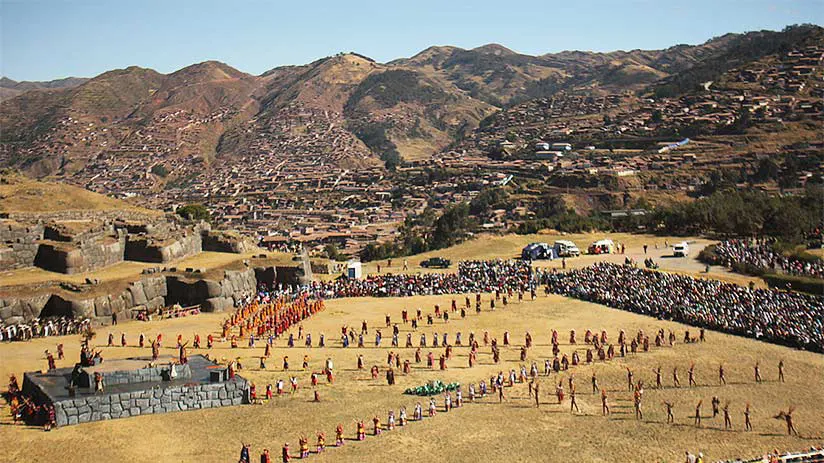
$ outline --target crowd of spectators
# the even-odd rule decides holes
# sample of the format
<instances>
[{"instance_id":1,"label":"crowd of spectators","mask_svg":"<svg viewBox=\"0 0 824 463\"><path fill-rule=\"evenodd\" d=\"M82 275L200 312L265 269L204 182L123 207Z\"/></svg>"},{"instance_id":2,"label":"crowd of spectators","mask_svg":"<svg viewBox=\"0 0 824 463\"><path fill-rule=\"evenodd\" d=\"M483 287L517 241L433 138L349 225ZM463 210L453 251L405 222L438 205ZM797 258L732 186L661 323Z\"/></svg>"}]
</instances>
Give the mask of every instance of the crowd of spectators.
<instances>
[{"instance_id":1,"label":"crowd of spectators","mask_svg":"<svg viewBox=\"0 0 824 463\"><path fill-rule=\"evenodd\" d=\"M88 329L91 325L91 319L75 319L67 317L62 317L50 318L37 318L25 323L18 323L8 324L0 323L0 341L24 341L40 337L76 334L80 333Z\"/></svg>"},{"instance_id":2,"label":"crowd of spectators","mask_svg":"<svg viewBox=\"0 0 824 463\"><path fill-rule=\"evenodd\" d=\"M808 261L785 255L775 249L773 241L766 240L734 239L720 242L716 245L715 250L719 263L731 268L735 268L736 264L754 268L764 271L769 271L791 275L818 278L824 278L824 261Z\"/></svg>"},{"instance_id":3,"label":"crowd of spectators","mask_svg":"<svg viewBox=\"0 0 824 463\"><path fill-rule=\"evenodd\" d=\"M698 279L688 276L647 270L607 263L598 263L588 267L561 273L543 273L538 277L550 292L602 304L619 309L708 328L818 352L824 352L824 297L766 289L754 289L713 280Z\"/></svg>"},{"instance_id":4,"label":"crowd of spectators","mask_svg":"<svg viewBox=\"0 0 824 463\"><path fill-rule=\"evenodd\" d=\"M752 458L746 460L740 459L735 459L719 461L716 463L807 463L820 463L824 462L824 447L817 447L813 446L808 451L794 452L780 452L776 450L760 457Z\"/></svg>"},{"instance_id":5,"label":"crowd of spectators","mask_svg":"<svg viewBox=\"0 0 824 463\"><path fill-rule=\"evenodd\" d=\"M354 297L388 297L455 294L496 291L524 291L532 289L532 269L530 263L516 260L491 260L489 261L463 261L458 263L458 273L389 274L370 275L362 279L347 279L343 278L333 281L311 283L309 290L318 297L327 298Z\"/></svg>"}]
</instances>

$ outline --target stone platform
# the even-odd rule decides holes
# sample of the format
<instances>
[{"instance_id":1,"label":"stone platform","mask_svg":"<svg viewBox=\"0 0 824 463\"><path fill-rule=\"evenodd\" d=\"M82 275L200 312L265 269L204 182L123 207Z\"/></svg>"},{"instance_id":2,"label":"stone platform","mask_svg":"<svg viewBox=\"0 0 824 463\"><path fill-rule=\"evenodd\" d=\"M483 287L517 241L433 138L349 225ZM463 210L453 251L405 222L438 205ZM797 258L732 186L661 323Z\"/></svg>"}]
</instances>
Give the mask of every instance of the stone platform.
<instances>
[{"instance_id":1,"label":"stone platform","mask_svg":"<svg viewBox=\"0 0 824 463\"><path fill-rule=\"evenodd\" d=\"M175 378L171 379L169 364L152 367L120 370L114 370L105 364L84 368L90 387L77 387L74 396L70 396L67 386L72 374L72 368L59 369L48 372L29 372L24 374L23 391L39 404L50 403L55 407L57 425L62 426L94 421L122 418L150 414L238 405L248 401L248 381L238 376L228 381L225 367L217 365L200 355L189 357L189 363L185 365L175 365ZM104 375L104 393L95 393L93 389L93 375L96 370ZM130 359L130 363L139 362L146 366L151 359ZM86 381L82 380L78 383L85 385Z\"/></svg>"}]
</instances>

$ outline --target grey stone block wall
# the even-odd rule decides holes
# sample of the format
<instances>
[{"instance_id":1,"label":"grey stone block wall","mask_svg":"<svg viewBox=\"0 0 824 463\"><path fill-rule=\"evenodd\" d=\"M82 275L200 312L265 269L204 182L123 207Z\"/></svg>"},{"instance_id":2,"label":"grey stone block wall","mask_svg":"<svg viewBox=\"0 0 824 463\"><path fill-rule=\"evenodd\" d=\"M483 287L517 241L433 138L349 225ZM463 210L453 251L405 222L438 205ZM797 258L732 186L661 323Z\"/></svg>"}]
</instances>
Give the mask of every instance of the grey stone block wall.
<instances>
[{"instance_id":1,"label":"grey stone block wall","mask_svg":"<svg viewBox=\"0 0 824 463\"><path fill-rule=\"evenodd\" d=\"M253 252L258 248L253 241L247 238L230 233L218 231L202 231L202 251L209 251L231 253L240 253Z\"/></svg>"},{"instance_id":2,"label":"grey stone block wall","mask_svg":"<svg viewBox=\"0 0 824 463\"><path fill-rule=\"evenodd\" d=\"M201 304L203 310L208 312L229 310L242 300L254 295L257 290L257 281L255 269L250 268L245 270L235 271L228 270L223 272L223 278L219 280L200 279L194 280L178 276L170 276L167 281L168 291L167 302L180 304L186 306L190 305Z\"/></svg>"},{"instance_id":3,"label":"grey stone block wall","mask_svg":"<svg viewBox=\"0 0 824 463\"><path fill-rule=\"evenodd\" d=\"M39 246L38 241L43 238L44 228L41 224L26 225L8 220L0 220L0 271L5 271L33 266L36 254Z\"/></svg>"},{"instance_id":4,"label":"grey stone block wall","mask_svg":"<svg viewBox=\"0 0 824 463\"><path fill-rule=\"evenodd\" d=\"M39 316L46 304L52 296L49 294L42 295L25 298L0 298L0 321L9 324L21 323Z\"/></svg>"},{"instance_id":5,"label":"grey stone block wall","mask_svg":"<svg viewBox=\"0 0 824 463\"><path fill-rule=\"evenodd\" d=\"M115 394L102 394L63 400L54 403L57 425L62 426L78 424L88 422L152 414L240 405L247 401L248 385L246 380L237 377L228 382L192 385L158 386L145 390Z\"/></svg>"},{"instance_id":6,"label":"grey stone block wall","mask_svg":"<svg viewBox=\"0 0 824 463\"><path fill-rule=\"evenodd\" d=\"M202 238L198 229L188 234L166 239L158 239L147 236L138 236L130 235L126 243L125 256L127 260L156 263L166 263L198 254L202 251Z\"/></svg>"},{"instance_id":7,"label":"grey stone block wall","mask_svg":"<svg viewBox=\"0 0 824 463\"><path fill-rule=\"evenodd\" d=\"M37 252L34 264L40 268L61 273L70 274L88 272L109 266L123 261L125 246L125 235L115 238L101 235L93 239L84 240L79 243L41 243Z\"/></svg>"},{"instance_id":8,"label":"grey stone block wall","mask_svg":"<svg viewBox=\"0 0 824 463\"><path fill-rule=\"evenodd\" d=\"M184 306L201 304L203 311L227 311L235 307L237 303L257 293L257 281L255 269L249 268L241 271L225 271L222 280L190 280L174 275L160 275L146 276L132 283L123 291L91 297L84 297L82 292L75 297L68 297L56 294L47 294L26 298L0 298L0 321L7 323L17 323L39 317L46 307L59 308L60 315L68 315L78 318L89 318L103 323L108 321L115 312L120 320L131 319L134 311L147 309L152 311L178 303Z\"/></svg>"}]
</instances>

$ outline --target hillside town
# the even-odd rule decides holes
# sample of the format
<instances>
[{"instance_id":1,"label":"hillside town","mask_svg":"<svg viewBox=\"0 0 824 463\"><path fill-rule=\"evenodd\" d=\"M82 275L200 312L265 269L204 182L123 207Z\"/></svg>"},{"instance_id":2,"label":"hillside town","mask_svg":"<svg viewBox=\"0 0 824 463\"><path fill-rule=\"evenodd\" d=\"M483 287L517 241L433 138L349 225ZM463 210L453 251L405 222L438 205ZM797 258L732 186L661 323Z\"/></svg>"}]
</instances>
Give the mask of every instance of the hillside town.
<instances>
[{"instance_id":1,"label":"hillside town","mask_svg":"<svg viewBox=\"0 0 824 463\"><path fill-rule=\"evenodd\" d=\"M705 82L703 90L674 97L641 96L634 92L606 93L562 90L550 97L532 99L501 110L480 123L480 127L430 158L407 160L393 170L385 169L377 155L348 129L345 114L297 101L244 121L240 116L246 106L222 106L206 114L194 109L173 109L154 112L135 129L133 117L104 121L80 112L67 116L28 146L3 142L0 164L19 158L42 159L41 153L50 152L50 159L61 159L59 167L65 181L94 191L134 200L143 205L168 211L189 203L205 203L218 226L238 229L269 249L307 248L318 254L330 243L347 255L355 255L368 243L390 241L407 218L470 200L484 189L508 184L512 179L539 182L543 191L584 196L611 192L624 194L625 202L611 206L625 209L641 198L655 202L656 196L699 196L719 169L753 172L766 157L791 153L802 165L782 189L802 188L809 179L821 179L824 142L819 135L824 117L821 95L824 90L824 45L812 45L728 71L715 82ZM505 230L531 216L527 200L514 209L496 211L483 226L489 230ZM406 115L387 112L380 117L381 124L414 125ZM445 178L432 178L432 171L449 172ZM761 188L776 189L776 184L765 184Z\"/></svg>"}]
</instances>

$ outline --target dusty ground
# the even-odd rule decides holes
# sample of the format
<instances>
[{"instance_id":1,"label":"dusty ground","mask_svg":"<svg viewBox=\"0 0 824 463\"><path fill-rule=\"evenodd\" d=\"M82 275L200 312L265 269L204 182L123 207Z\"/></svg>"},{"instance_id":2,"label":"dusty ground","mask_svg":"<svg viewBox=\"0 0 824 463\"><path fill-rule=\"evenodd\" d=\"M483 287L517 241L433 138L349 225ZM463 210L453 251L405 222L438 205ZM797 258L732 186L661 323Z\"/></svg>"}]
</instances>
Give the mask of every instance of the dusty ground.
<instances>
[{"instance_id":1,"label":"dusty ground","mask_svg":"<svg viewBox=\"0 0 824 463\"><path fill-rule=\"evenodd\" d=\"M708 342L660 349L592 366L580 366L560 375L565 384L570 372L575 375L581 413L570 414L568 401L560 407L550 394L560 377L542 378L541 408L532 407L524 384L507 389L504 404L491 397L455 410L361 442L348 440L345 446L311 458L319 462L424 461L681 461L684 450L703 451L709 460L739 456L754 456L775 448L796 450L824 443L824 356L708 331ZM433 380L475 382L518 365L518 347L503 348L503 363L494 366L489 349L482 346L477 367L467 367L468 347L457 348L447 371L431 371L415 363L409 376L399 375L395 387L382 381L391 330L384 328L384 347L374 348L374 329L384 324L385 313L400 322L400 310L420 307L428 313L436 303L448 308L451 296L396 299L355 299L330 301L326 310L303 323L307 333L326 334L329 348L285 348L285 341L278 341L267 371L257 370L263 347L230 349L228 343L216 346L210 354L217 357L240 357L246 368L241 374L256 382L261 392L267 384L296 373L303 387L298 393L257 407L252 405L133 418L65 427L46 434L40 429L11 425L6 405L0 409L0 454L9 461L87 461L91 454L101 461L236 461L241 441L251 442L253 458L266 446L276 460L284 441L295 451L299 435L306 434L314 445L316 431L324 431L333 443L335 425L344 423L347 438L354 437L354 420L379 416L385 424L387 411L405 405L411 410L418 398L402 394L404 389ZM536 342L528 357L540 363L551 355L550 331L559 330L562 352L572 353L567 331L576 329L581 340L586 329L607 329L613 341L619 330L652 332L660 327L676 330L681 340L684 326L555 296L540 296L537 301L511 304L508 308L482 312L419 328L430 340L433 332L463 333L465 344L470 330L480 337L485 329L500 341L507 329L518 346L529 329ZM0 345L0 376L45 367L43 351L63 341L68 358L58 364L67 367L78 357L78 337ZM190 318L143 323L133 322L114 327L117 338L122 329L132 345L141 331L152 337L162 331L169 345L179 332L186 338L219 330L221 314L205 314ZM308 372L282 372L281 357L288 354L294 370L307 354L312 369L319 370L325 357L334 359L337 376L335 384L320 384L321 403L312 403ZM336 336L343 324L358 326L366 319L370 328L366 349L340 349ZM626 381L626 366L648 385L644 397L645 420L635 421ZM712 419L709 403L713 394L730 401L734 431L724 431L722 417ZM594 372L609 392L614 414L607 418L600 415L599 398L591 393L590 376ZM791 405L797 406L795 419L802 437L786 437L783 423L771 417ZM689 364L695 362L699 387L672 389L671 370L677 366L685 386ZM149 349L104 348L104 357L110 359L149 355ZM367 371L355 370L357 354L365 355L367 369L374 364L381 366L381 378L374 382ZM705 427L696 429L690 416L698 400L704 400ZM752 402L754 432L742 433L744 403ZM664 400L675 402L676 425L665 425ZM663 366L665 389L655 391L652 368ZM717 387L718 363L726 365L728 386ZM752 367L760 360L766 382L754 384ZM786 361L787 383L776 382L778 360ZM414 349L399 348L402 359L414 359ZM97 343L104 345L109 329L98 329ZM164 359L175 356L173 345L162 350ZM438 356L442 348L425 348L423 352L433 351ZM402 325L401 346L408 328ZM420 333L413 334L413 344L417 346ZM444 399L436 398L440 409Z\"/></svg>"}]
</instances>

